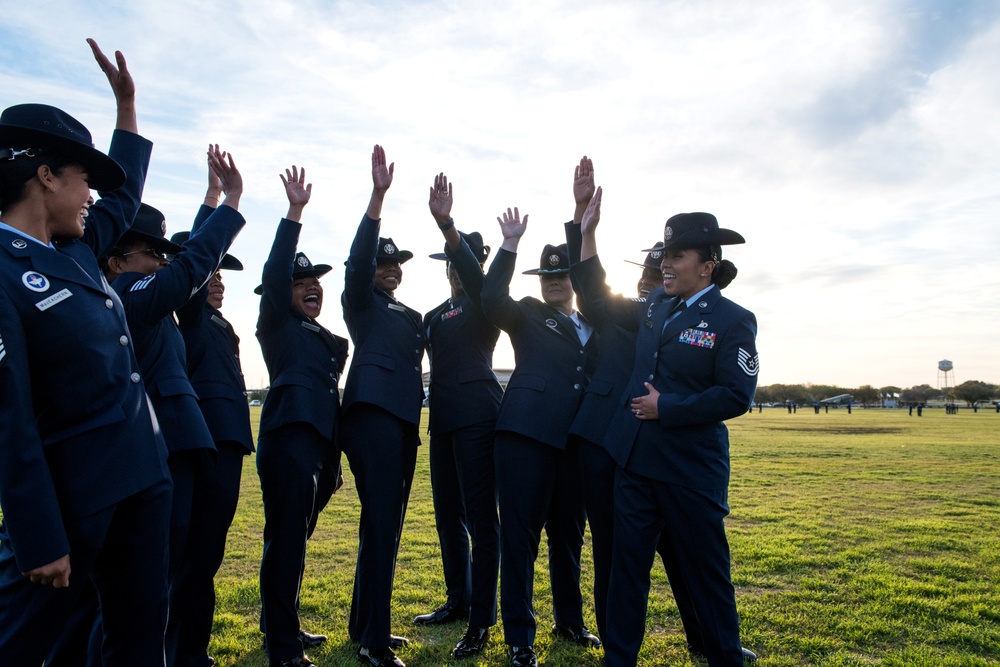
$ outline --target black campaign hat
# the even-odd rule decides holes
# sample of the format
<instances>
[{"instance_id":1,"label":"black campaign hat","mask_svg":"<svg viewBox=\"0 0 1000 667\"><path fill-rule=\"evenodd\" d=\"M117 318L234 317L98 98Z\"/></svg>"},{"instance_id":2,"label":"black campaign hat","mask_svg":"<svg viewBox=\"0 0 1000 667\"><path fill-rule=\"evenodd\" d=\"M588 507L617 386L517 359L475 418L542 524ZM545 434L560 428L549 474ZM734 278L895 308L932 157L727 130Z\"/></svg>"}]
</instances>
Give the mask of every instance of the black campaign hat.
<instances>
[{"instance_id":1,"label":"black campaign hat","mask_svg":"<svg viewBox=\"0 0 1000 667\"><path fill-rule=\"evenodd\" d=\"M629 260L624 260L625 262L646 268L653 269L659 271L661 266L661 262L663 254L663 241L657 241L648 251L648 253L643 263L634 262Z\"/></svg>"},{"instance_id":2,"label":"black campaign hat","mask_svg":"<svg viewBox=\"0 0 1000 667\"><path fill-rule=\"evenodd\" d=\"M242 271L244 268L242 262L228 253L224 255L218 268L223 270ZM176 244L182 245L187 241L190 236L191 232L187 231L182 231L176 233L171 236L170 241Z\"/></svg>"},{"instance_id":3,"label":"black campaign hat","mask_svg":"<svg viewBox=\"0 0 1000 667\"><path fill-rule=\"evenodd\" d=\"M312 277L318 277L324 275L332 269L331 265L323 264L313 264L303 252L297 252L293 260L292 281ZM263 284L254 289L254 293L259 295L263 294Z\"/></svg>"},{"instance_id":4,"label":"black campaign hat","mask_svg":"<svg viewBox=\"0 0 1000 667\"><path fill-rule=\"evenodd\" d=\"M569 258L567 245L563 244L556 246L550 244L546 244L541 254L539 269L533 269L522 272L525 275L541 275L564 274L570 272Z\"/></svg>"},{"instance_id":5,"label":"black campaign hat","mask_svg":"<svg viewBox=\"0 0 1000 667\"><path fill-rule=\"evenodd\" d=\"M678 250L745 243L745 239L738 233L732 230L720 228L714 215L702 212L676 214L667 220L664 230L664 241L663 250Z\"/></svg>"},{"instance_id":6,"label":"black campaign hat","mask_svg":"<svg viewBox=\"0 0 1000 667\"><path fill-rule=\"evenodd\" d=\"M466 242L474 255L480 264L484 264L487 260L491 250L490 246L484 244L481 234L477 232L472 232L468 234L463 232L459 232L461 236ZM436 260L448 260L447 252L448 248L446 243L444 252L431 254L429 257Z\"/></svg>"},{"instance_id":7,"label":"black campaign hat","mask_svg":"<svg viewBox=\"0 0 1000 667\"><path fill-rule=\"evenodd\" d=\"M166 239L166 228L165 217L160 211L145 203L141 203L131 226L119 239L118 244L126 244L137 240L145 241L155 250L170 255L176 254L184 250L181 246Z\"/></svg>"},{"instance_id":8,"label":"black campaign hat","mask_svg":"<svg viewBox=\"0 0 1000 667\"><path fill-rule=\"evenodd\" d=\"M378 246L376 257L376 262L383 261L395 261L401 264L407 261L413 257L413 253L405 250L400 250L390 237L379 237Z\"/></svg>"},{"instance_id":9,"label":"black campaign hat","mask_svg":"<svg viewBox=\"0 0 1000 667\"><path fill-rule=\"evenodd\" d=\"M7 108L0 115L0 152L7 153L6 159L15 159L12 151L28 149L52 150L56 154L78 161L87 172L90 185L93 189L106 192L118 189L126 182L126 174L117 162L94 147L92 136L84 125L60 109L44 104L22 104Z\"/></svg>"}]
</instances>

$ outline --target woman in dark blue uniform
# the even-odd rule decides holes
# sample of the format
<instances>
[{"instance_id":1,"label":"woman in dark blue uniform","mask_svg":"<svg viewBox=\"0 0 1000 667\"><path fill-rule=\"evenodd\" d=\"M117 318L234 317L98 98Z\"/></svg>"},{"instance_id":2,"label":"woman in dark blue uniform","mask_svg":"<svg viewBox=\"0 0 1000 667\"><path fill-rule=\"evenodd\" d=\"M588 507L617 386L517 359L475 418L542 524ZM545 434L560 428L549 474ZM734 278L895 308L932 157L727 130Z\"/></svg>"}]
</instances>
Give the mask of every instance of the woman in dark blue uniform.
<instances>
[{"instance_id":1,"label":"woman in dark blue uniform","mask_svg":"<svg viewBox=\"0 0 1000 667\"><path fill-rule=\"evenodd\" d=\"M342 298L344 318L355 347L343 397L344 425L343 446L355 478L361 505L358 558L349 625L350 638L360 643L359 656L363 663L377 667L403 666L391 649L407 643L404 638L391 636L391 600L395 563L419 445L418 428L423 398L421 365L426 338L420 313L398 302L394 294L402 279L401 264L412 257L411 252L399 250L391 238L379 238L382 201L392 182L393 164L387 166L384 149L376 144L372 154L373 191L368 208L358 228L346 266L345 289Z\"/></svg>"},{"instance_id":2,"label":"woman in dark blue uniform","mask_svg":"<svg viewBox=\"0 0 1000 667\"><path fill-rule=\"evenodd\" d=\"M441 623L469 617L468 629L453 651L453 656L461 659L481 652L489 638L489 628L496 624L500 537L494 462L494 430L503 391L492 369L493 353L500 331L485 318L480 299L484 278L482 267L491 251L478 232L460 234L451 218L452 188L444 174L439 174L430 190L430 211L446 239L445 252L430 257L446 261L452 297L424 316L431 367L429 400L430 464L436 526L440 541L448 599L444 605L414 620L418 623Z\"/></svg>"},{"instance_id":3,"label":"woman in dark blue uniform","mask_svg":"<svg viewBox=\"0 0 1000 667\"><path fill-rule=\"evenodd\" d=\"M606 439L616 462L614 548L607 617L606 662L610 667L635 666L644 633L650 569L661 533L668 541L698 619L705 655L711 667L742 665L745 657L741 644L725 529L729 472L728 433L722 421L744 414L753 397L758 373L755 315L721 296L720 292L736 275L735 265L721 259L721 246L745 242L738 233L720 228L714 216L706 213L685 213L671 217L665 226L662 262L663 287L652 291L644 303L610 297L596 253L595 233L602 195L599 188L583 217L581 263L574 267L587 308L597 317L637 332L634 364L629 382L619 401Z\"/></svg>"},{"instance_id":4,"label":"woman in dark blue uniform","mask_svg":"<svg viewBox=\"0 0 1000 667\"><path fill-rule=\"evenodd\" d=\"M186 346L188 377L198 396L198 404L217 448L216 464L205 467L195 480L188 543L177 578L179 594L172 599L173 609L166 640L168 659L171 664L204 667L209 664L207 650L210 639L215 605L214 577L224 557L227 534L237 508L244 457L254 451L246 389L240 362L238 335L221 311L225 290L221 270L242 271L244 266L238 259L226 253L213 277L177 313L178 324ZM209 163L209 189L195 219L192 231L197 231L217 208L222 191L222 182ZM172 242L183 245L191 233L179 232L171 237Z\"/></svg>"},{"instance_id":5,"label":"woman in dark blue uniform","mask_svg":"<svg viewBox=\"0 0 1000 667\"><path fill-rule=\"evenodd\" d=\"M528 216L521 220L517 209L509 210L499 220L504 241L488 272L481 297L488 319L509 334L517 362L503 398L497 423L494 449L501 522L501 609L505 636L515 667L537 666L534 644L536 624L532 601L534 566L543 526L548 534L550 578L552 582L554 633L584 646L600 646L600 641L584 627L580 586L580 561L585 523L584 501L576 450L568 444L568 432L596 360L597 338L589 324L574 310L566 246L545 245L538 268L523 273L539 275L543 301L529 297L516 301L508 294L519 241L526 228Z\"/></svg>"},{"instance_id":6,"label":"woman in dark blue uniform","mask_svg":"<svg viewBox=\"0 0 1000 667\"><path fill-rule=\"evenodd\" d=\"M262 295L256 334L269 372L270 388L263 405L258 438L257 468L261 483L265 512L264 549L260 573L263 631L271 666L306 667L313 664L303 652L304 645L320 638L300 631L298 615L298 597L305 560L306 542L339 477L340 451L336 443L339 415L338 380L346 364L348 342L316 322L323 306L323 290L319 278L332 269L326 264L313 265L303 252L296 252L302 212L311 195L311 184L305 184L305 171L294 166L281 177L289 203L288 215L280 221L257 293Z\"/></svg>"},{"instance_id":7,"label":"woman in dark blue uniform","mask_svg":"<svg viewBox=\"0 0 1000 667\"><path fill-rule=\"evenodd\" d=\"M152 144L136 134L135 87L120 51L115 66L88 40L117 97L118 119L109 157L94 149L88 129L63 111L33 103L7 108L0 117L0 391L0 503L0 659L6 665L41 665L89 581L96 587L105 615L103 665L163 665L167 533L170 507L170 483L164 444L155 428L121 303L104 279L96 262L131 224L140 200ZM101 200L89 207L91 187L101 191Z\"/></svg>"}]
</instances>

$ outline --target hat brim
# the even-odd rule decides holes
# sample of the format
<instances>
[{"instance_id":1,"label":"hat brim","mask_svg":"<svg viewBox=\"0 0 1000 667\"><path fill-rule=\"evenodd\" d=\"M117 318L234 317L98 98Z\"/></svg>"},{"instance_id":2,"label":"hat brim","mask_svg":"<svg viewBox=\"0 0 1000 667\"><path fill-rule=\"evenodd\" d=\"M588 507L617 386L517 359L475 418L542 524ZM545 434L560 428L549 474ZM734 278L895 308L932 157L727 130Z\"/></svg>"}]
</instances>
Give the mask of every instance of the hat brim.
<instances>
[{"instance_id":1,"label":"hat brim","mask_svg":"<svg viewBox=\"0 0 1000 667\"><path fill-rule=\"evenodd\" d=\"M295 271L292 275L292 281L304 278L317 277L324 275L329 272L332 268L330 265L318 264L307 270ZM263 295L263 284L259 285L253 290L256 295Z\"/></svg>"},{"instance_id":2,"label":"hat brim","mask_svg":"<svg viewBox=\"0 0 1000 667\"><path fill-rule=\"evenodd\" d=\"M434 253L427 256L431 259L437 260L448 261L448 256L444 253Z\"/></svg>"},{"instance_id":3,"label":"hat brim","mask_svg":"<svg viewBox=\"0 0 1000 667\"><path fill-rule=\"evenodd\" d=\"M413 253L405 250L399 250L397 254L391 256L385 255L376 255L376 263L380 261L395 261L402 264L413 258Z\"/></svg>"},{"instance_id":4,"label":"hat brim","mask_svg":"<svg viewBox=\"0 0 1000 667\"><path fill-rule=\"evenodd\" d=\"M524 275L547 275L566 274L570 273L570 269L567 268L563 269L533 269L521 272Z\"/></svg>"},{"instance_id":5,"label":"hat brim","mask_svg":"<svg viewBox=\"0 0 1000 667\"><path fill-rule=\"evenodd\" d=\"M624 262L645 268L653 269L659 271L661 266L658 264L653 265L649 264L636 262L629 260L623 260ZM656 248L657 250L662 249L662 245L661 247ZM649 252L648 250L645 252Z\"/></svg>"},{"instance_id":6,"label":"hat brim","mask_svg":"<svg viewBox=\"0 0 1000 667\"><path fill-rule=\"evenodd\" d=\"M52 134L27 128L5 125L0 128L0 144L21 148L50 148L73 161L78 162L87 173L90 188L103 192L110 192L118 189L126 183L127 177L125 172L117 162L99 150L81 143L61 138Z\"/></svg>"},{"instance_id":7,"label":"hat brim","mask_svg":"<svg viewBox=\"0 0 1000 667\"><path fill-rule=\"evenodd\" d=\"M128 243L139 240L144 241L153 249L165 254L174 255L181 253L183 251L183 247L164 238L133 230L127 230L122 236L119 243Z\"/></svg>"},{"instance_id":8,"label":"hat brim","mask_svg":"<svg viewBox=\"0 0 1000 667\"><path fill-rule=\"evenodd\" d=\"M738 233L729 229L719 228L712 231L708 237L696 231L689 232L678 236L664 243L660 250L679 250L715 246L743 244L746 242L744 237Z\"/></svg>"}]
</instances>

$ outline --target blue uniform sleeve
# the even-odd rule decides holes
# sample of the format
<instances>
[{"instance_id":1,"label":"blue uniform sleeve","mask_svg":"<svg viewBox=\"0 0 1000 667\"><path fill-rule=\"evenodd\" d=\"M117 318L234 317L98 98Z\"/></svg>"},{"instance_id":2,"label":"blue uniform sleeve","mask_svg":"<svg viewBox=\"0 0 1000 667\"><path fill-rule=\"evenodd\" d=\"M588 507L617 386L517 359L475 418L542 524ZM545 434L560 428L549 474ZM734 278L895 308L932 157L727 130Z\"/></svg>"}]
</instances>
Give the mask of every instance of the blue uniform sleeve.
<instances>
[{"instance_id":1,"label":"blue uniform sleeve","mask_svg":"<svg viewBox=\"0 0 1000 667\"><path fill-rule=\"evenodd\" d=\"M100 193L100 199L90 207L82 241L87 244L98 258L103 257L131 226L140 204L153 143L139 135L115 129L108 155L121 165L127 176L126 184L114 192Z\"/></svg>"},{"instance_id":2,"label":"blue uniform sleeve","mask_svg":"<svg viewBox=\"0 0 1000 667\"><path fill-rule=\"evenodd\" d=\"M187 302L178 308L176 312L180 326L189 327L196 327L204 313L204 306L207 302L208 288L207 281ZM197 231L213 213L216 209L203 204L199 208L192 226L192 232Z\"/></svg>"},{"instance_id":3,"label":"blue uniform sleeve","mask_svg":"<svg viewBox=\"0 0 1000 667\"><path fill-rule=\"evenodd\" d=\"M134 322L149 325L155 324L189 301L193 295L205 284L217 268L233 240L245 224L243 216L235 209L229 206L219 206L200 229L196 230L183 245L184 250L176 255L171 263L152 274L136 280L134 274L126 274L115 281L115 286L122 298L130 324ZM119 281L125 281L127 288Z\"/></svg>"},{"instance_id":4,"label":"blue uniform sleeve","mask_svg":"<svg viewBox=\"0 0 1000 667\"><path fill-rule=\"evenodd\" d=\"M453 253L447 250L446 254L462 282L463 289L472 301L474 307L480 315L484 315L482 304L482 294L485 277L482 268L465 239L461 239L461 246Z\"/></svg>"},{"instance_id":5,"label":"blue uniform sleeve","mask_svg":"<svg viewBox=\"0 0 1000 667\"><path fill-rule=\"evenodd\" d=\"M520 329L524 321L524 316L519 303L509 296L509 285L512 278L517 254L500 248L485 277L481 297L483 308L488 319L496 326L509 333Z\"/></svg>"},{"instance_id":6,"label":"blue uniform sleeve","mask_svg":"<svg viewBox=\"0 0 1000 667\"><path fill-rule=\"evenodd\" d=\"M665 427L676 427L724 421L744 414L750 405L756 389L758 370L758 356L755 344L757 327L754 315L744 310L742 316L718 339L719 350L715 358L712 382L704 391L689 394L661 393L657 402L660 423Z\"/></svg>"},{"instance_id":7,"label":"blue uniform sleeve","mask_svg":"<svg viewBox=\"0 0 1000 667\"><path fill-rule=\"evenodd\" d=\"M571 273L574 287L579 297L578 304L582 313L595 328L601 329L609 322L631 331L637 331L646 305L632 299L612 294L606 282L606 273L597 255L587 260L571 265Z\"/></svg>"},{"instance_id":8,"label":"blue uniform sleeve","mask_svg":"<svg viewBox=\"0 0 1000 667\"><path fill-rule=\"evenodd\" d=\"M3 513L3 521L19 570L24 572L52 562L69 553L69 546L54 484L36 425L26 339L18 314L6 294L0 289L0 405L0 507Z\"/></svg>"},{"instance_id":9,"label":"blue uniform sleeve","mask_svg":"<svg viewBox=\"0 0 1000 667\"><path fill-rule=\"evenodd\" d=\"M260 325L269 326L279 319L290 317L289 312L291 305L291 289L293 265L301 227L301 223L282 218L278 225L269 255L263 267L262 276L263 293L260 308Z\"/></svg>"},{"instance_id":10,"label":"blue uniform sleeve","mask_svg":"<svg viewBox=\"0 0 1000 667\"><path fill-rule=\"evenodd\" d=\"M358 311L364 309L372 302L375 281L376 261L380 224L380 220L373 220L365 214L362 219L351 247L345 273L345 289L343 295L343 306Z\"/></svg>"}]
</instances>

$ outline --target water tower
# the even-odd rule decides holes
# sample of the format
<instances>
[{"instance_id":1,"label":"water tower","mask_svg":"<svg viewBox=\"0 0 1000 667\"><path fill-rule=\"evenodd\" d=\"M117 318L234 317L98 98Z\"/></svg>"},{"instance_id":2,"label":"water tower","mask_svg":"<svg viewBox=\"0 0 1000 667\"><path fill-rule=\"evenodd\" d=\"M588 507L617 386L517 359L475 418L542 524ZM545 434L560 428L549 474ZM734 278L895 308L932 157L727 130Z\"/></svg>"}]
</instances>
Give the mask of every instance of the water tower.
<instances>
[{"instance_id":1,"label":"water tower","mask_svg":"<svg viewBox=\"0 0 1000 667\"><path fill-rule=\"evenodd\" d=\"M938 382L939 388L943 390L947 396L947 394L949 389L954 387L954 382L953 363L949 360L945 359L938 362Z\"/></svg>"}]
</instances>

